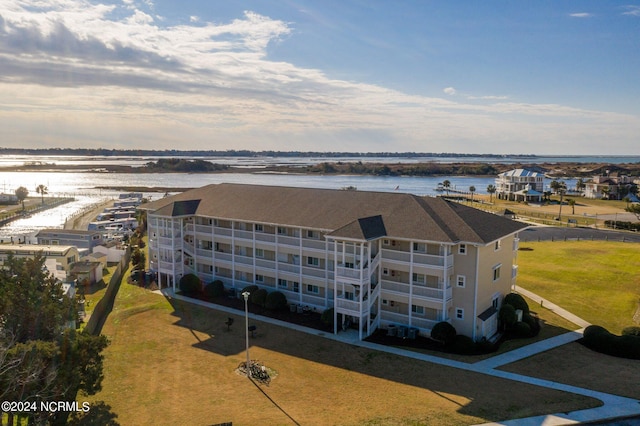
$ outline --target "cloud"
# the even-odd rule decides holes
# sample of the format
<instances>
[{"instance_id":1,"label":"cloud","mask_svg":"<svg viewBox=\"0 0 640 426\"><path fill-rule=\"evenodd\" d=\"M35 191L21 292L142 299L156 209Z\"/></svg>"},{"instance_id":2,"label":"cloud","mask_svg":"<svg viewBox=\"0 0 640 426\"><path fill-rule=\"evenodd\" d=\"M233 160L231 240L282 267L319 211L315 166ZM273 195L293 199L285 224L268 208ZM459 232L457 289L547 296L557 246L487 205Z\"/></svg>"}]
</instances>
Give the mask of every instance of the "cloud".
<instances>
[{"instance_id":1,"label":"cloud","mask_svg":"<svg viewBox=\"0 0 640 426\"><path fill-rule=\"evenodd\" d=\"M201 19L197 16L190 16L189 19L190 22L195 23L199 22L200 20Z\"/></svg>"},{"instance_id":2,"label":"cloud","mask_svg":"<svg viewBox=\"0 0 640 426\"><path fill-rule=\"evenodd\" d=\"M590 18L594 16L593 14L584 12L579 12L581 13L573 13L569 14L570 17L579 18Z\"/></svg>"},{"instance_id":3,"label":"cloud","mask_svg":"<svg viewBox=\"0 0 640 426\"><path fill-rule=\"evenodd\" d=\"M634 5L628 5L623 7L627 10L622 14L625 15L640 17L640 6Z\"/></svg>"},{"instance_id":4,"label":"cloud","mask_svg":"<svg viewBox=\"0 0 640 426\"><path fill-rule=\"evenodd\" d=\"M104 5L82 0L16 0L0 4L0 91L3 95L0 118L3 138L15 146L148 146L159 149L260 149L341 150L402 150L454 152L476 151L479 144L488 152L515 151L514 140L526 148L534 145L539 152L557 152L559 141L579 138L635 142L640 129L637 117L554 105L529 104L494 95L478 96L460 93L453 87L444 88L441 98L409 94L376 85L329 78L322 70L299 67L291 63L269 59L269 46L296 35L289 23L250 11L226 22L213 23L202 20L181 25L166 25L163 18L149 11L153 3L125 0L119 5ZM609 144L602 148L616 152L616 147Z\"/></svg>"}]
</instances>

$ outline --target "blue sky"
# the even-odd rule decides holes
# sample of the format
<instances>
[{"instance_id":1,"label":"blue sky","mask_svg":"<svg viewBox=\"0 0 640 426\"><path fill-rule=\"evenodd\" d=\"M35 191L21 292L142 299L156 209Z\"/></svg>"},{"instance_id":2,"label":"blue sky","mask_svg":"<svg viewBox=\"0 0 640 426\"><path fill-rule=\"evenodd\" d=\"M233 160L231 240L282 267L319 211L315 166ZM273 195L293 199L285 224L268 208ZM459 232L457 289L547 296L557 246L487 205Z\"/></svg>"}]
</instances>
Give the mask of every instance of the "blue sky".
<instances>
[{"instance_id":1,"label":"blue sky","mask_svg":"<svg viewBox=\"0 0 640 426\"><path fill-rule=\"evenodd\" d=\"M111 1L61 0L0 0L0 145L6 147L86 147L164 149L251 149L255 150L439 152L512 154L640 154L640 2L594 1L275 1L133 0Z\"/></svg>"}]
</instances>

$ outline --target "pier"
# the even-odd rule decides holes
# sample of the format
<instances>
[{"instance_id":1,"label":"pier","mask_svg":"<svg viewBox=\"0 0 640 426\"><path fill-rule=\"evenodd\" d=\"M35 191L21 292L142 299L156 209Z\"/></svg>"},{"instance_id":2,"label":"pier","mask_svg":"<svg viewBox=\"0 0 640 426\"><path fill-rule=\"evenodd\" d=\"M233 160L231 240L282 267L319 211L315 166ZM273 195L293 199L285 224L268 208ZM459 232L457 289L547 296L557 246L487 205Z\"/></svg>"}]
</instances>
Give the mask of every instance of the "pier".
<instances>
[{"instance_id":1,"label":"pier","mask_svg":"<svg viewBox=\"0 0 640 426\"><path fill-rule=\"evenodd\" d=\"M30 203L25 203L24 211L21 205L9 205L5 212L0 213L0 227L5 225L13 221L24 218L29 216L76 200L72 197L64 197L62 198L51 198L45 199L43 203L39 200L32 199Z\"/></svg>"}]
</instances>

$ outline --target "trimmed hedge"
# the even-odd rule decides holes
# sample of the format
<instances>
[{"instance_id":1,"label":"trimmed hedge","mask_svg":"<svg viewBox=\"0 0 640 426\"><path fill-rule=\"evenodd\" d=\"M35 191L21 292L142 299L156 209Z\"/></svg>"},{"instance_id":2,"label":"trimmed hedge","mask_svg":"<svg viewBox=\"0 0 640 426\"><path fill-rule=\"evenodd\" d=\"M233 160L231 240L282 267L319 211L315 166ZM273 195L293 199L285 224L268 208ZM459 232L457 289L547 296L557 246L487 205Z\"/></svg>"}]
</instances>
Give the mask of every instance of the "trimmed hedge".
<instances>
[{"instance_id":1,"label":"trimmed hedge","mask_svg":"<svg viewBox=\"0 0 640 426\"><path fill-rule=\"evenodd\" d=\"M520 309L524 313L528 314L530 312L529 307L523 296L517 293L510 293L506 295L505 294L504 303L513 306L516 310Z\"/></svg>"},{"instance_id":2,"label":"trimmed hedge","mask_svg":"<svg viewBox=\"0 0 640 426\"><path fill-rule=\"evenodd\" d=\"M273 291L266 296L265 305L266 309L275 311L279 310L283 310L287 309L288 305L286 297L282 292L278 291Z\"/></svg>"},{"instance_id":3,"label":"trimmed hedge","mask_svg":"<svg viewBox=\"0 0 640 426\"><path fill-rule=\"evenodd\" d=\"M322 314L321 315L321 321L329 328L333 328L334 324L334 308L329 308L325 310L324 310Z\"/></svg>"},{"instance_id":4,"label":"trimmed hedge","mask_svg":"<svg viewBox=\"0 0 640 426\"><path fill-rule=\"evenodd\" d=\"M498 318L504 329L510 329L516 325L517 321L517 315L514 307L510 304L504 303L501 307L498 316Z\"/></svg>"},{"instance_id":5,"label":"trimmed hedge","mask_svg":"<svg viewBox=\"0 0 640 426\"><path fill-rule=\"evenodd\" d=\"M250 285L245 287L241 290L240 295L245 292L249 292L250 294L250 298L253 293L259 289L260 288L256 285Z\"/></svg>"},{"instance_id":6,"label":"trimmed hedge","mask_svg":"<svg viewBox=\"0 0 640 426\"><path fill-rule=\"evenodd\" d=\"M431 333L431 338L437 341L443 342L444 346L450 346L454 344L456 340L457 333L454 326L449 323L444 321L438 323L432 328Z\"/></svg>"},{"instance_id":7,"label":"trimmed hedge","mask_svg":"<svg viewBox=\"0 0 640 426\"><path fill-rule=\"evenodd\" d=\"M194 274L189 273L180 278L179 285L180 289L184 295L194 295L198 294L202 291L202 287L201 280Z\"/></svg>"},{"instance_id":8,"label":"trimmed hedge","mask_svg":"<svg viewBox=\"0 0 640 426\"><path fill-rule=\"evenodd\" d=\"M250 294L250 298L249 299L251 303L260 306L264 307L265 303L268 293L266 289L257 289L257 290Z\"/></svg>"},{"instance_id":9,"label":"trimmed hedge","mask_svg":"<svg viewBox=\"0 0 640 426\"><path fill-rule=\"evenodd\" d=\"M586 328L583 336L582 343L591 350L613 356L632 359L636 359L640 360L640 337L632 334L619 336L612 334L602 326L591 325Z\"/></svg>"},{"instance_id":10,"label":"trimmed hedge","mask_svg":"<svg viewBox=\"0 0 640 426\"><path fill-rule=\"evenodd\" d=\"M204 295L210 299L214 299L223 295L224 293L224 283L220 280L214 280L214 281L206 285L204 289Z\"/></svg>"},{"instance_id":11,"label":"trimmed hedge","mask_svg":"<svg viewBox=\"0 0 640 426\"><path fill-rule=\"evenodd\" d=\"M629 327L625 327L622 331L622 335L628 335L639 336L640 338L640 327L636 326L631 326Z\"/></svg>"}]
</instances>

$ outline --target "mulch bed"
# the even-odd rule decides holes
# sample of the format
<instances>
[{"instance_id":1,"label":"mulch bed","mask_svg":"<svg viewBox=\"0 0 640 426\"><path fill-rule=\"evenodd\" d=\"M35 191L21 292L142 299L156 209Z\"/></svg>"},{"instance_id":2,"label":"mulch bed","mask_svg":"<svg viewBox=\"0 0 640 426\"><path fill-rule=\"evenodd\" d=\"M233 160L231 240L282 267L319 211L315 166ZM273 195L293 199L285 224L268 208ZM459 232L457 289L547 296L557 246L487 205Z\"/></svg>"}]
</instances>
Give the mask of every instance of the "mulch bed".
<instances>
[{"instance_id":1,"label":"mulch bed","mask_svg":"<svg viewBox=\"0 0 640 426\"><path fill-rule=\"evenodd\" d=\"M269 310L261 306L250 303L248 303L248 310L250 313L267 317L323 331L330 331L328 327L321 321L321 313L313 310L303 313L291 312L291 309L277 311ZM245 307L243 299L235 297L225 296L209 299L203 296L198 296L197 299L211 303L231 308L238 310L239 315L244 314Z\"/></svg>"}]
</instances>

